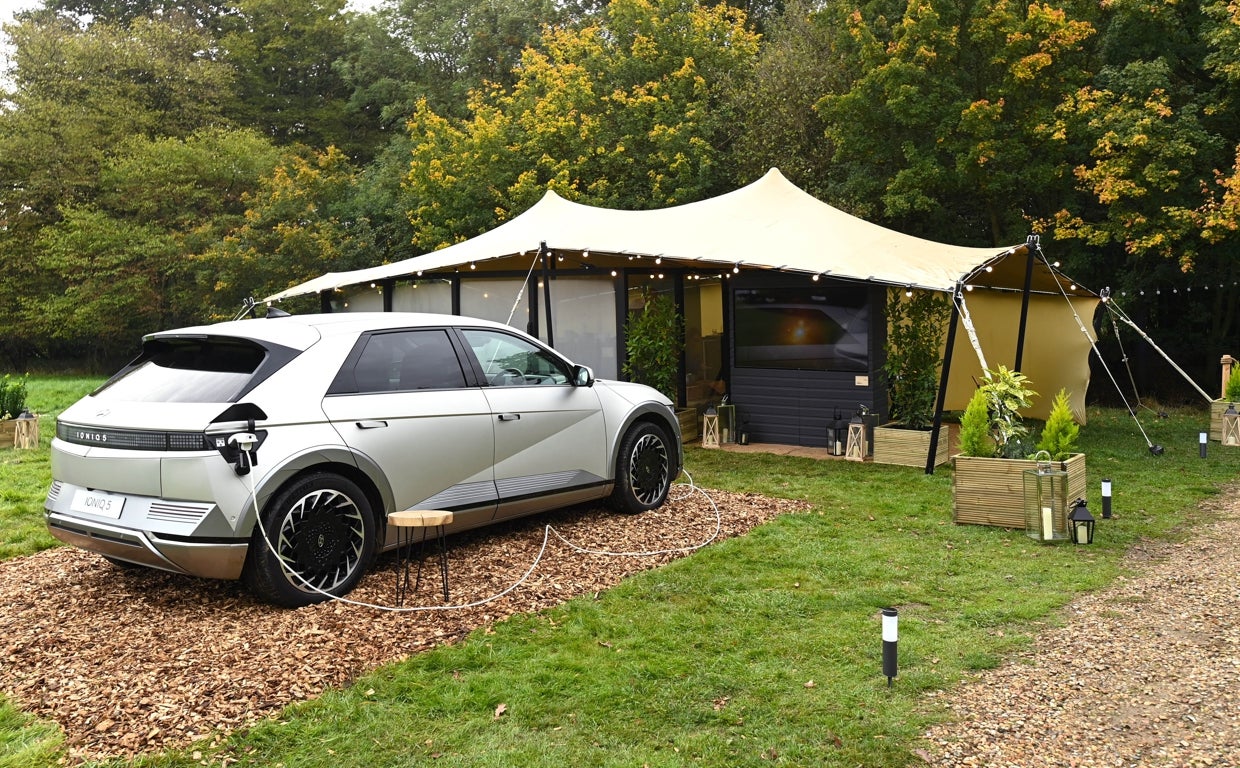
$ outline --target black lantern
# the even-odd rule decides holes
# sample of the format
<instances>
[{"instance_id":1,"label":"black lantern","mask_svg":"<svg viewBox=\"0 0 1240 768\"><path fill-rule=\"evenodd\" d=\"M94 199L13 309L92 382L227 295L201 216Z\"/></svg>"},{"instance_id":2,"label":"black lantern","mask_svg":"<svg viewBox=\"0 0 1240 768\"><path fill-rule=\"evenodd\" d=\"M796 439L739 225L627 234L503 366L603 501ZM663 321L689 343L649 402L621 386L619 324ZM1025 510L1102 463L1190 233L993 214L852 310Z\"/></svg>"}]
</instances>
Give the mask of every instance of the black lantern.
<instances>
[{"instance_id":1,"label":"black lantern","mask_svg":"<svg viewBox=\"0 0 1240 768\"><path fill-rule=\"evenodd\" d=\"M1085 499L1079 498L1075 501L1068 518L1069 526L1072 540L1077 544L1092 544L1095 526L1095 519L1089 511Z\"/></svg>"},{"instance_id":2,"label":"black lantern","mask_svg":"<svg viewBox=\"0 0 1240 768\"><path fill-rule=\"evenodd\" d=\"M828 454L834 456L841 456L844 452L844 444L847 432L847 422L842 419L841 409L837 408L834 411L834 419L826 426L826 435Z\"/></svg>"}]
</instances>

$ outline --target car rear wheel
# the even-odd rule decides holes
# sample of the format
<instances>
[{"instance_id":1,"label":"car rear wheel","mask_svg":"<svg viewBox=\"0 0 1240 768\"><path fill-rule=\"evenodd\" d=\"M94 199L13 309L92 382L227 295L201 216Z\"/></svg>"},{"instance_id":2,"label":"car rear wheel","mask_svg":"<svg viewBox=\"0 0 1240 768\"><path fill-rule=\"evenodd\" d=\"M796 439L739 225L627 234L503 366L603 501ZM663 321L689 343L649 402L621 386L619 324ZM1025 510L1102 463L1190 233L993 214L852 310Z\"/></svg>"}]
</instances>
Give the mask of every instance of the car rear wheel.
<instances>
[{"instance_id":1,"label":"car rear wheel","mask_svg":"<svg viewBox=\"0 0 1240 768\"><path fill-rule=\"evenodd\" d=\"M262 512L262 526L255 527L243 575L248 587L263 599L280 606L297 607L321 602L333 596L343 596L355 587L373 558L377 537L375 520L368 500L360 488L346 477L328 473L316 473L301 478L278 493Z\"/></svg>"},{"instance_id":2,"label":"car rear wheel","mask_svg":"<svg viewBox=\"0 0 1240 768\"><path fill-rule=\"evenodd\" d=\"M661 505L667 497L671 485L672 448L666 433L654 424L642 422L631 427L622 440L617 462L615 487L611 497L613 505L620 511L635 513L653 509Z\"/></svg>"}]
</instances>

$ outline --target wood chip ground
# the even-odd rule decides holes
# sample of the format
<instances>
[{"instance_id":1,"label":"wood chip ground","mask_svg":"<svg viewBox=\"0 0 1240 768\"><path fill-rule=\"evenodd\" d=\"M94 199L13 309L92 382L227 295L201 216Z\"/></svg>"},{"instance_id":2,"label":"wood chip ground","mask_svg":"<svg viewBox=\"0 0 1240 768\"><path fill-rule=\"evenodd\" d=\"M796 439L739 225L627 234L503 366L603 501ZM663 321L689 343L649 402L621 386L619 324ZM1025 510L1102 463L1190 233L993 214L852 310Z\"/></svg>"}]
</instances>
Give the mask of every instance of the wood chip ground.
<instances>
[{"instance_id":1,"label":"wood chip ground","mask_svg":"<svg viewBox=\"0 0 1240 768\"><path fill-rule=\"evenodd\" d=\"M639 557L586 554L569 547L563 539L585 549L618 552L677 550L710 540L740 535L780 514L807 509L803 503L711 490L719 517L704 496L677 485L672 503L642 515L619 514L602 508L578 509L538 516L450 537L450 602L470 604L495 595L521 580L547 541L542 558L524 583L497 601L461 610L394 613L333 602L295 610L278 609L255 601L235 582L201 580L156 571L115 567L96 555L65 546L0 563L0 691L29 713L57 722L65 732L71 762L127 756L187 745L211 733L227 733L278 713L285 706L346 684L369 669L460 638L518 612L532 612L611 587L628 575L669 562L685 552ZM387 553L349 598L390 605L395 597L396 561ZM407 598L406 607L442 605L438 574L430 557L419 591ZM564 537L544 536L548 524Z\"/></svg>"}]
</instances>

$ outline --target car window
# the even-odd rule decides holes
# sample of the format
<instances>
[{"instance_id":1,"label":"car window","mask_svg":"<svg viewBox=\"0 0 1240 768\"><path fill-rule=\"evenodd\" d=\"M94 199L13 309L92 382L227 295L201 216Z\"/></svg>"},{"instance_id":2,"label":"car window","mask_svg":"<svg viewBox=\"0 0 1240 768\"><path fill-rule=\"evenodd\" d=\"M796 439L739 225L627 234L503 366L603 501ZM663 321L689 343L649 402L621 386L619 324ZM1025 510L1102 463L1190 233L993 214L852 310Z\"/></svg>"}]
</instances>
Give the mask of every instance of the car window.
<instances>
[{"instance_id":1,"label":"car window","mask_svg":"<svg viewBox=\"0 0 1240 768\"><path fill-rule=\"evenodd\" d=\"M425 389L460 388L465 386L464 374L451 342L444 330L413 330L372 334L353 367L358 392L403 391Z\"/></svg>"},{"instance_id":2,"label":"car window","mask_svg":"<svg viewBox=\"0 0 1240 768\"><path fill-rule=\"evenodd\" d=\"M101 400L135 402L207 402L224 403L233 402L249 384L268 355L268 350L248 340L229 338L176 338L147 340L141 356L93 394Z\"/></svg>"},{"instance_id":3,"label":"car window","mask_svg":"<svg viewBox=\"0 0 1240 768\"><path fill-rule=\"evenodd\" d=\"M561 358L523 339L498 331L479 329L463 329L462 333L476 356L489 383L493 386L514 386L567 384L571 381L569 368Z\"/></svg>"}]
</instances>

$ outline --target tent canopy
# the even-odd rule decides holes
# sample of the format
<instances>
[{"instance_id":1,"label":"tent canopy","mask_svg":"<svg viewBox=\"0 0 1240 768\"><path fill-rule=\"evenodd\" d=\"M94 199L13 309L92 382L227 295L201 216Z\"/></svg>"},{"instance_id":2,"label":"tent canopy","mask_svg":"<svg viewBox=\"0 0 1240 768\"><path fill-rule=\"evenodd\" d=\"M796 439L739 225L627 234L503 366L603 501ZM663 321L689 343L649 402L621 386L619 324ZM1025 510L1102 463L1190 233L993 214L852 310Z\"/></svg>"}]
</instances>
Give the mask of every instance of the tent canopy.
<instances>
[{"instance_id":1,"label":"tent canopy","mask_svg":"<svg viewBox=\"0 0 1240 768\"><path fill-rule=\"evenodd\" d=\"M809 195L773 169L756 182L715 198L662 209L631 211L594 207L572 202L549 190L531 209L483 234L435 252L392 263L350 272L329 273L266 298L271 301L464 265L514 259L537 251L542 242L558 253L636 255L710 267L720 265L774 269L949 292L962 282L973 286L1021 290L1025 282L1027 245L985 248L954 246L905 235L859 219ZM1040 262L1033 273L1032 291L1060 293L1056 277ZM1063 290L1080 295L1088 293L1065 285Z\"/></svg>"},{"instance_id":2,"label":"tent canopy","mask_svg":"<svg viewBox=\"0 0 1240 768\"><path fill-rule=\"evenodd\" d=\"M542 243L559 255L574 254L585 264L632 256L656 258L682 266L760 268L960 294L967 303L989 366L1012 365L1018 332L1021 297L1027 278L1034 299L1029 304L1027 352L1022 368L1041 395L1026 415L1044 419L1057 389L1068 389L1075 417L1084 424L1091 336L1078 319L1090 320L1098 299L1093 293L1066 280L1039 259L1031 260L1028 244L985 248L956 246L905 235L857 218L811 196L773 169L756 182L714 198L663 209L632 211L598 208L568 201L550 190L529 210L483 234L437 251L397 262L349 272L329 273L266 298L267 302L303 295L470 266L524 271L532 268ZM945 406L950 410L962 410L983 370L965 332L958 334Z\"/></svg>"}]
</instances>

